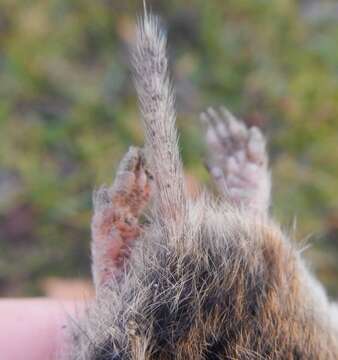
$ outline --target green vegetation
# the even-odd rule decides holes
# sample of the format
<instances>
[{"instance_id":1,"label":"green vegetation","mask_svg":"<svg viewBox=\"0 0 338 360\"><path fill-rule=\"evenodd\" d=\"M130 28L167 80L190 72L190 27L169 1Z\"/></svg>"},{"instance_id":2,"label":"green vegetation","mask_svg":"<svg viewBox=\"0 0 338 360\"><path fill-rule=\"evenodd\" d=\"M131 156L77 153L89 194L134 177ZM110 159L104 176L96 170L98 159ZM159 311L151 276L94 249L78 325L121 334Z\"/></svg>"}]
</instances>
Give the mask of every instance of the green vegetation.
<instances>
[{"instance_id":1,"label":"green vegetation","mask_svg":"<svg viewBox=\"0 0 338 360\"><path fill-rule=\"evenodd\" d=\"M89 253L91 202L91 193L94 186L110 180L117 162L130 144L142 144L142 133L138 119L136 99L129 72L127 44L132 41L134 16L141 8L141 1L96 0L1 0L0 14L0 293L4 295L38 295L40 279L48 275L67 276L90 276ZM296 237L302 248L311 245L306 254L333 296L338 296L338 21L333 12L322 13L303 2L288 0L214 0L160 1L152 1L152 8L162 15L168 26L173 73L176 86L183 156L188 172L203 182L209 182L201 161L203 149L197 114L209 105L225 105L249 123L262 126L269 136L274 183L274 213L283 224L290 228L297 217Z\"/></svg>"}]
</instances>

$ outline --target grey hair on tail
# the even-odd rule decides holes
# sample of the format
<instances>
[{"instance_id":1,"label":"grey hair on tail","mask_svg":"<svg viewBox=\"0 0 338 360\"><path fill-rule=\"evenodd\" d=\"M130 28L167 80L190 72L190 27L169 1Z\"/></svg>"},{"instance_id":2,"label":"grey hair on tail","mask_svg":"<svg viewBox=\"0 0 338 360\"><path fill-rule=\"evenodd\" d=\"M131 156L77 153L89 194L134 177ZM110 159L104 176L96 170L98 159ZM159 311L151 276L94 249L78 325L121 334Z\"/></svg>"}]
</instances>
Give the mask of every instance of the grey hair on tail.
<instances>
[{"instance_id":1,"label":"grey hair on tail","mask_svg":"<svg viewBox=\"0 0 338 360\"><path fill-rule=\"evenodd\" d=\"M156 217L169 237L174 240L182 238L186 208L186 201L184 179L178 144L178 137L175 123L176 121L175 98L168 71L168 62L166 54L166 48L167 42L166 35L159 23L159 19L147 12L145 7L144 16L139 19L137 30L137 41L133 53L134 80L139 99L140 112L145 133L145 146L148 163L154 176L157 188L156 200L154 205Z\"/></svg>"}]
</instances>

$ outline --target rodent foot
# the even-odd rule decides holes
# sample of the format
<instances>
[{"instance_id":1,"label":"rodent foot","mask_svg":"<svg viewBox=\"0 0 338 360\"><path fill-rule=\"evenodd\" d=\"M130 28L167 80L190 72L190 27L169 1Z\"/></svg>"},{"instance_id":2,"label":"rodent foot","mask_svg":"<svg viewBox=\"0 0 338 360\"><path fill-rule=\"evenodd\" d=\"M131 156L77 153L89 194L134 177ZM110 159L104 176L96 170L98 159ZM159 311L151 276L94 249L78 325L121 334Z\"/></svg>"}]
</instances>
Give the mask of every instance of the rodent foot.
<instances>
[{"instance_id":1,"label":"rodent foot","mask_svg":"<svg viewBox=\"0 0 338 360\"><path fill-rule=\"evenodd\" d=\"M117 273L130 253L130 249L133 243L139 237L141 230L138 219L148 202L152 192L152 181L153 177L147 169L143 150L135 147L130 147L128 151L120 163L114 183L109 187L104 185L94 192L93 196L94 210L94 214L92 224L93 244L93 269L95 281L98 284L105 283L108 277Z\"/></svg>"},{"instance_id":2,"label":"rodent foot","mask_svg":"<svg viewBox=\"0 0 338 360\"><path fill-rule=\"evenodd\" d=\"M267 210L269 205L270 187L270 175L268 169L268 158L266 150L266 142L264 137L260 130L256 127L248 128L243 122L238 120L225 108L221 107L219 111L210 108L205 112L201 114L201 120L207 127L206 140L209 156L207 167L222 194L223 194L232 202L241 206L246 206L256 210Z\"/></svg>"}]
</instances>

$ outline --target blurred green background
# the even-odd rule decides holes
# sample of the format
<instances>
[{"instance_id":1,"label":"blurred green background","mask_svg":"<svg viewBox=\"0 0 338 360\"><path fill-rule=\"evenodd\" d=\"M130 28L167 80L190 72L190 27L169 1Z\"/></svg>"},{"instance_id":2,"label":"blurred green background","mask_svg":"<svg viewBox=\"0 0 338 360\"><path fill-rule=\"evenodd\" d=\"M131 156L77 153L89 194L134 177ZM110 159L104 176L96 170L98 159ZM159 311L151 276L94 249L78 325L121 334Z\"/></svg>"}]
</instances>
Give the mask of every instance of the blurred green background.
<instances>
[{"instance_id":1,"label":"blurred green background","mask_svg":"<svg viewBox=\"0 0 338 360\"><path fill-rule=\"evenodd\" d=\"M142 10L141 1L98 0L1 0L0 7L0 296L27 296L44 294L41 282L48 276L90 278L90 239L91 193L94 186L110 181L117 163L130 144L142 145L142 133L138 119L136 99L128 66L128 47L133 40L135 14ZM165 0L147 1L161 16L168 29L170 55L174 81L177 89L178 123L181 133L181 146L187 173L202 183L208 183L209 179L203 167L203 143L197 115L207 106L224 104L248 123L261 126L268 135L274 184L272 212L300 244L313 269L324 283L332 297L338 297L338 9L337 1L243 0Z\"/></svg>"}]
</instances>

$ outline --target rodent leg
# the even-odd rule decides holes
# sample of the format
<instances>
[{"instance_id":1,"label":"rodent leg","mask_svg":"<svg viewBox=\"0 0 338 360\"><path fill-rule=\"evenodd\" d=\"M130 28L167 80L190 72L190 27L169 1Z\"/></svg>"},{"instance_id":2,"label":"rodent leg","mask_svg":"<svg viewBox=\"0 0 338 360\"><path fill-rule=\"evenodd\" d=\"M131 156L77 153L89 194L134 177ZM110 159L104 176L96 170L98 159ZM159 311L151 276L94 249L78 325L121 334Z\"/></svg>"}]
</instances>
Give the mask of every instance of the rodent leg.
<instances>
[{"instance_id":1,"label":"rodent leg","mask_svg":"<svg viewBox=\"0 0 338 360\"><path fill-rule=\"evenodd\" d=\"M152 177L146 167L144 155L141 149L131 146L120 163L115 180L112 186L108 187L104 185L94 192L93 197L94 209L94 213L92 221L92 268L94 280L97 287L104 285L111 277L118 278L121 273L125 259L129 256L132 244L139 236L141 232L141 227L139 223L139 217L149 201L152 190Z\"/></svg>"},{"instance_id":2,"label":"rodent leg","mask_svg":"<svg viewBox=\"0 0 338 360\"><path fill-rule=\"evenodd\" d=\"M267 211L269 206L271 185L270 180L270 174L268 170L268 158L266 150L266 141L260 130L256 127L249 128L242 122L238 120L226 109L222 107L218 112L212 108L201 114L201 120L207 126L206 140L209 156L207 167L214 179L220 192L225 195L228 200L236 205L241 206L257 211Z\"/></svg>"}]
</instances>

